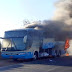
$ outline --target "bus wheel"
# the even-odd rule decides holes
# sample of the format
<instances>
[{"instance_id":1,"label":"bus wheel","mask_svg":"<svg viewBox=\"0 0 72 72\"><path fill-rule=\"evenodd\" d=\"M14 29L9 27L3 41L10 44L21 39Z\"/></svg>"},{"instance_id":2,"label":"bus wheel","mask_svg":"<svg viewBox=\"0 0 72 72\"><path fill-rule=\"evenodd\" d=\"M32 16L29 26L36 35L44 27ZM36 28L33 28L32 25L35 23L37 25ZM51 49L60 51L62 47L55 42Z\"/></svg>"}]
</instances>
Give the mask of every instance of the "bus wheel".
<instances>
[{"instance_id":1,"label":"bus wheel","mask_svg":"<svg viewBox=\"0 0 72 72\"><path fill-rule=\"evenodd\" d=\"M62 56L61 55L61 51L59 51L58 57Z\"/></svg>"},{"instance_id":2,"label":"bus wheel","mask_svg":"<svg viewBox=\"0 0 72 72\"><path fill-rule=\"evenodd\" d=\"M34 53L34 59L35 61L38 57L38 52L36 50Z\"/></svg>"},{"instance_id":3,"label":"bus wheel","mask_svg":"<svg viewBox=\"0 0 72 72\"><path fill-rule=\"evenodd\" d=\"M54 57L56 57L58 55L55 53Z\"/></svg>"},{"instance_id":4,"label":"bus wheel","mask_svg":"<svg viewBox=\"0 0 72 72\"><path fill-rule=\"evenodd\" d=\"M57 50L55 50L55 54L54 57L57 57Z\"/></svg>"}]
</instances>

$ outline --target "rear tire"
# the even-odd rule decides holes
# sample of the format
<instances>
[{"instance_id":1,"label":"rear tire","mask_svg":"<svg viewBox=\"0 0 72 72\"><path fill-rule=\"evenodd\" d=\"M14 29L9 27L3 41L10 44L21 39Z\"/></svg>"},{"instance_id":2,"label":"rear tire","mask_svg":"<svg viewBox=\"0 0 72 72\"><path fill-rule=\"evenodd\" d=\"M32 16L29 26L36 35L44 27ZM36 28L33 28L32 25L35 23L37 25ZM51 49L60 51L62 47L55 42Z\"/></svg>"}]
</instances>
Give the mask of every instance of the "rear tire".
<instances>
[{"instance_id":1,"label":"rear tire","mask_svg":"<svg viewBox=\"0 0 72 72\"><path fill-rule=\"evenodd\" d=\"M61 51L59 49L58 57L62 56L61 55Z\"/></svg>"},{"instance_id":2,"label":"rear tire","mask_svg":"<svg viewBox=\"0 0 72 72\"><path fill-rule=\"evenodd\" d=\"M54 57L57 57L57 50L55 50L55 54Z\"/></svg>"}]
</instances>

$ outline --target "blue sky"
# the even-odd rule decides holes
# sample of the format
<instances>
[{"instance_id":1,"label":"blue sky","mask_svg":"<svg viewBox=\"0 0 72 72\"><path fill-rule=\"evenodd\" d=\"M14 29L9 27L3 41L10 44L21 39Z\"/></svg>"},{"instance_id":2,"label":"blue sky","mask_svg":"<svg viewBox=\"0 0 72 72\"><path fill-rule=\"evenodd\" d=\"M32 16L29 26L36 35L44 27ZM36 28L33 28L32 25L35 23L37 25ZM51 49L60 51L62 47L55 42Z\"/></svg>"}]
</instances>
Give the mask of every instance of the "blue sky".
<instances>
[{"instance_id":1,"label":"blue sky","mask_svg":"<svg viewBox=\"0 0 72 72\"><path fill-rule=\"evenodd\" d=\"M47 19L45 20L50 19L51 19L52 15L53 16L55 8L54 6L54 2L57 0L0 0L0 36L2 36L4 31L7 30L11 29L20 28L23 26L23 21L24 19L28 19L30 21L43 20Z\"/></svg>"}]
</instances>

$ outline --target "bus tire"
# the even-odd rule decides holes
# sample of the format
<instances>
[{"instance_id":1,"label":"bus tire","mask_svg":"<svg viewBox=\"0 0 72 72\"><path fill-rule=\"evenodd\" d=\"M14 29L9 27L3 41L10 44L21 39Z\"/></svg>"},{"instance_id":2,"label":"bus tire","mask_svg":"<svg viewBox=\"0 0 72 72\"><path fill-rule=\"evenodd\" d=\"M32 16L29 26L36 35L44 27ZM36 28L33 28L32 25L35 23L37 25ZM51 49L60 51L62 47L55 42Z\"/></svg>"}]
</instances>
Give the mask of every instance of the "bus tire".
<instances>
[{"instance_id":1,"label":"bus tire","mask_svg":"<svg viewBox=\"0 0 72 72\"><path fill-rule=\"evenodd\" d=\"M59 51L58 56L59 58L61 55L61 51Z\"/></svg>"},{"instance_id":2,"label":"bus tire","mask_svg":"<svg viewBox=\"0 0 72 72\"><path fill-rule=\"evenodd\" d=\"M57 50L55 50L55 55L53 56L57 57Z\"/></svg>"},{"instance_id":3,"label":"bus tire","mask_svg":"<svg viewBox=\"0 0 72 72\"><path fill-rule=\"evenodd\" d=\"M36 50L34 53L34 60L38 59L38 52Z\"/></svg>"}]
</instances>

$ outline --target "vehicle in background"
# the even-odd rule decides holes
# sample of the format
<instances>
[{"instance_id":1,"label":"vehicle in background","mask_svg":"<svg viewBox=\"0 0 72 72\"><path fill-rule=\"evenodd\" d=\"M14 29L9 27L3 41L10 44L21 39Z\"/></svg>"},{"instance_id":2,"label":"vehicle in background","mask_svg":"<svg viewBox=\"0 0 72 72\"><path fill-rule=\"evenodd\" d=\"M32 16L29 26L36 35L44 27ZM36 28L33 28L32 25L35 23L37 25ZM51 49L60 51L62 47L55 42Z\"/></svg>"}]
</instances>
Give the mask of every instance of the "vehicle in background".
<instances>
[{"instance_id":1,"label":"vehicle in background","mask_svg":"<svg viewBox=\"0 0 72 72\"><path fill-rule=\"evenodd\" d=\"M65 54L64 46L64 42L58 42L53 39L55 38L44 38L42 33L40 31L30 28L28 29L20 29L16 30L6 31L5 34L4 38L1 38L4 40L2 42L1 55L3 58L8 58L6 59L10 58L14 60L21 59L28 59L32 58L36 59L40 57L44 57L48 56L49 57L56 56L60 56L64 54Z\"/></svg>"}]
</instances>

